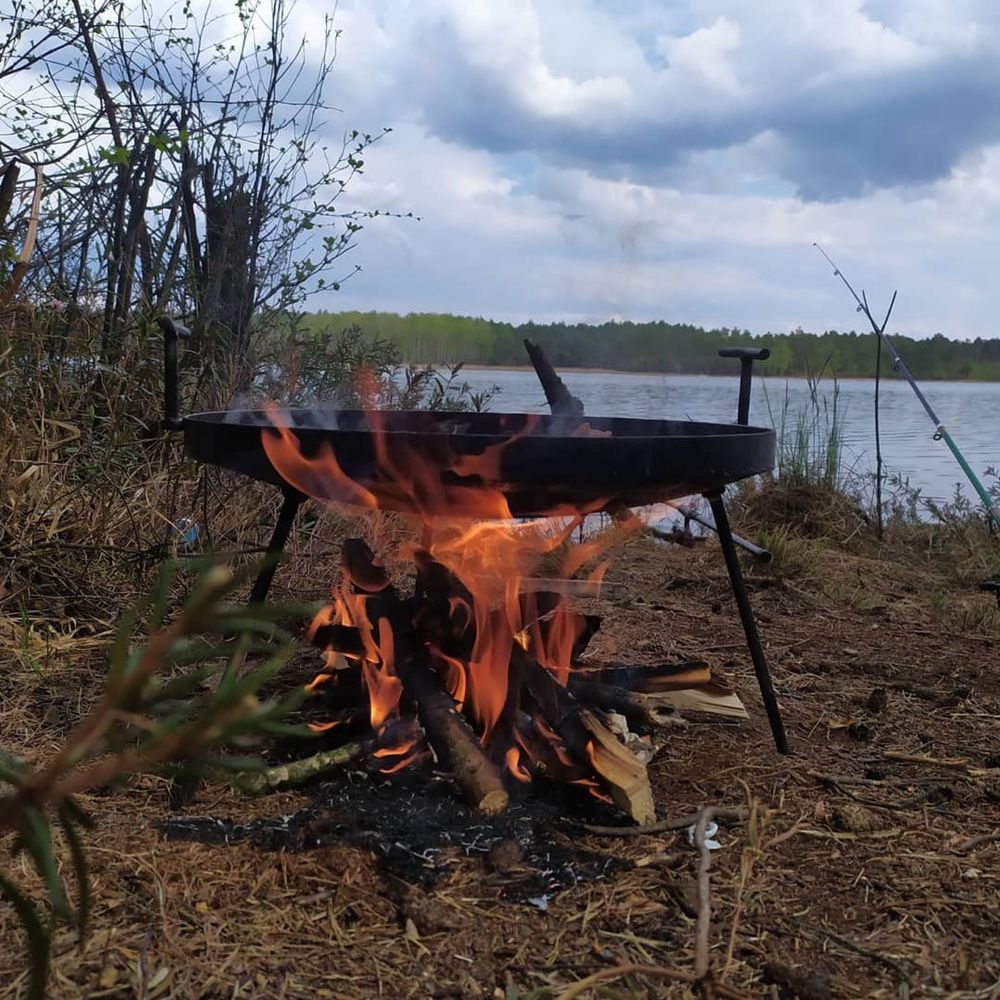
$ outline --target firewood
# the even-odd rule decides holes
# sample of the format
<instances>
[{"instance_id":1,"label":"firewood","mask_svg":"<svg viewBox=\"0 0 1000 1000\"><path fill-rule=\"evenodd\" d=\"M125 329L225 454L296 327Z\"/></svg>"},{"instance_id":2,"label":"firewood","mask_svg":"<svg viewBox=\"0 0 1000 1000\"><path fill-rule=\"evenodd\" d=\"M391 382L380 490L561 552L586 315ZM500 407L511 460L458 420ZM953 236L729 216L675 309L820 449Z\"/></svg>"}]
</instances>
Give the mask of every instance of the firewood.
<instances>
[{"instance_id":1,"label":"firewood","mask_svg":"<svg viewBox=\"0 0 1000 1000\"><path fill-rule=\"evenodd\" d=\"M582 417L584 412L583 403L569 391L541 348L528 339L524 339L524 345L541 384L551 411L554 416Z\"/></svg>"},{"instance_id":2,"label":"firewood","mask_svg":"<svg viewBox=\"0 0 1000 1000\"><path fill-rule=\"evenodd\" d=\"M485 814L494 815L506 809L509 799L498 769L487 757L475 734L456 709L455 703L424 659L412 634L411 606L400 599L366 543L359 539L349 539L342 550L345 568L356 588L370 594L366 611L374 627L382 617L389 621L394 643L394 669L402 684L404 691L417 706L418 718L429 742L439 760L450 770L468 802Z\"/></svg>"},{"instance_id":3,"label":"firewood","mask_svg":"<svg viewBox=\"0 0 1000 1000\"><path fill-rule=\"evenodd\" d=\"M344 541L341 551L341 564L346 577L358 591L369 594L381 592L391 588L390 578L385 568L366 543L360 538L349 538Z\"/></svg>"},{"instance_id":4,"label":"firewood","mask_svg":"<svg viewBox=\"0 0 1000 1000\"><path fill-rule=\"evenodd\" d=\"M365 653L365 648L360 631L354 626L339 624L329 624L318 626L309 642L318 649L331 649L352 658L362 658Z\"/></svg>"},{"instance_id":5,"label":"firewood","mask_svg":"<svg viewBox=\"0 0 1000 1000\"><path fill-rule=\"evenodd\" d=\"M664 707L688 714L701 714L746 721L750 717L738 695L725 686L710 682L680 689L652 692L641 695L649 708Z\"/></svg>"},{"instance_id":6,"label":"firewood","mask_svg":"<svg viewBox=\"0 0 1000 1000\"><path fill-rule=\"evenodd\" d=\"M656 821L655 809L646 766L629 750L587 709L580 709L579 720L593 740L589 754L592 767L618 807L639 825L646 825Z\"/></svg>"},{"instance_id":7,"label":"firewood","mask_svg":"<svg viewBox=\"0 0 1000 1000\"><path fill-rule=\"evenodd\" d=\"M512 656L534 701L534 707L562 740L571 756L592 769L602 786L611 796L616 805L639 824L644 825L655 821L655 809L645 765L621 744L613 734L588 710L581 705L569 690L559 685L554 676L529 653L515 647Z\"/></svg>"},{"instance_id":8,"label":"firewood","mask_svg":"<svg viewBox=\"0 0 1000 1000\"><path fill-rule=\"evenodd\" d=\"M647 732L659 723L641 695L617 686L588 679L576 673L570 673L567 687L577 700L590 707L606 711L614 711L625 717L631 730L638 732Z\"/></svg>"},{"instance_id":9,"label":"firewood","mask_svg":"<svg viewBox=\"0 0 1000 1000\"><path fill-rule=\"evenodd\" d=\"M430 744L440 761L448 767L468 802L486 815L496 815L507 807L509 798L498 769L486 756L480 743L466 721L457 711L454 701L443 688L435 674L416 656L406 650L401 650L397 641L395 669L405 691L417 705L418 718Z\"/></svg>"},{"instance_id":10,"label":"firewood","mask_svg":"<svg viewBox=\"0 0 1000 1000\"><path fill-rule=\"evenodd\" d=\"M706 664L695 661L681 664L664 664L647 667L610 664L601 666L579 665L571 675L570 688L583 691L586 684L596 684L592 703L599 707L615 708L612 701L622 690L632 698L622 700L625 705L631 702L642 706L655 722L659 712L665 709L734 719L747 720L749 716L740 698L730 687L714 679ZM628 718L628 712L618 707L619 712Z\"/></svg>"},{"instance_id":11,"label":"firewood","mask_svg":"<svg viewBox=\"0 0 1000 1000\"><path fill-rule=\"evenodd\" d=\"M711 670L701 660L676 664L632 665L617 663L598 664L582 663L575 664L575 670L583 677L632 691L652 692L678 690L712 682Z\"/></svg>"}]
</instances>

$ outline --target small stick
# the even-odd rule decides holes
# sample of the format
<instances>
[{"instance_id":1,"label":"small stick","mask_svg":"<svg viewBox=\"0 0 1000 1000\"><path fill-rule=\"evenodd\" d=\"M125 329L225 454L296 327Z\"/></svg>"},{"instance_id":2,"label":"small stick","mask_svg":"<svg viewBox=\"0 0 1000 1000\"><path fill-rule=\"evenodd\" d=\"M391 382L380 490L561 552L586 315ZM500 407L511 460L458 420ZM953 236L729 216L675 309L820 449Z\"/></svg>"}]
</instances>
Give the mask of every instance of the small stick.
<instances>
[{"instance_id":1,"label":"small stick","mask_svg":"<svg viewBox=\"0 0 1000 1000\"><path fill-rule=\"evenodd\" d=\"M895 971L905 983L909 983L910 976L904 967L894 959L862 947L850 939L839 934L825 927L807 928L817 938L827 937L848 950Z\"/></svg>"},{"instance_id":2,"label":"small stick","mask_svg":"<svg viewBox=\"0 0 1000 1000\"><path fill-rule=\"evenodd\" d=\"M696 826L694 838L700 853L699 870L697 884L698 911L696 929L695 954L695 973L698 980L704 984L710 977L709 950L709 935L711 919L711 899L709 877L711 862L711 853L706 844L706 829L714 814L713 807L706 807L700 812Z\"/></svg>"},{"instance_id":3,"label":"small stick","mask_svg":"<svg viewBox=\"0 0 1000 1000\"><path fill-rule=\"evenodd\" d=\"M983 834L970 838L955 848L956 852L963 854L969 853L984 845L995 842L1000 841L1000 831L987 834Z\"/></svg>"},{"instance_id":4,"label":"small stick","mask_svg":"<svg viewBox=\"0 0 1000 1000\"><path fill-rule=\"evenodd\" d=\"M261 772L237 775L222 780L250 795L259 795L286 785L299 784L326 771L358 759L365 752L365 745L359 741L326 751L322 751L309 757L269 768ZM212 771L210 776L222 775L217 771Z\"/></svg>"},{"instance_id":5,"label":"small stick","mask_svg":"<svg viewBox=\"0 0 1000 1000\"><path fill-rule=\"evenodd\" d=\"M573 1000L592 987L607 980L632 975L638 975L653 978L668 979L693 985L698 985L698 977L690 973L658 966L635 964L623 964L601 970L573 984L555 997L555 1000ZM716 993L727 1000L749 1000L748 994L720 983L716 985Z\"/></svg>"},{"instance_id":6,"label":"small stick","mask_svg":"<svg viewBox=\"0 0 1000 1000\"><path fill-rule=\"evenodd\" d=\"M834 789L852 800L869 807L892 811L906 811L924 802L932 792L934 788L929 788L917 795L896 803L879 800L860 796L843 786L839 777L808 769L806 773L822 784Z\"/></svg>"},{"instance_id":7,"label":"small stick","mask_svg":"<svg viewBox=\"0 0 1000 1000\"><path fill-rule=\"evenodd\" d=\"M583 824L583 830L599 836L634 836L652 834L685 829L696 823L702 815L701 811L670 819L665 819L645 826L623 827ZM744 807L723 807L713 806L711 818L725 822L741 821L747 818L748 810Z\"/></svg>"},{"instance_id":8,"label":"small stick","mask_svg":"<svg viewBox=\"0 0 1000 1000\"><path fill-rule=\"evenodd\" d=\"M966 770L971 762L968 758L954 758L948 759L888 750L882 754L885 759L903 762L929 765Z\"/></svg>"}]
</instances>

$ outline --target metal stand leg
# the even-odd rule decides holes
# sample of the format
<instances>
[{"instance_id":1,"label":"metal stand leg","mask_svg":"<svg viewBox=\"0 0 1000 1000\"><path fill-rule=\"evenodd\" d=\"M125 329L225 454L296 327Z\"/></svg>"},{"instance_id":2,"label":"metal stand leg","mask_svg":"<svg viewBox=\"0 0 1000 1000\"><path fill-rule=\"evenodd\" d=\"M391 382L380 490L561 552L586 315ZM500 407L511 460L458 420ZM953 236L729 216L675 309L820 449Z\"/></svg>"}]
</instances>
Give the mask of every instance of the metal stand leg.
<instances>
[{"instance_id":1,"label":"metal stand leg","mask_svg":"<svg viewBox=\"0 0 1000 1000\"><path fill-rule=\"evenodd\" d=\"M279 561L298 510L305 498L300 493L286 492L266 553L266 560L253 585L250 596L250 603L260 603L266 599Z\"/></svg>"},{"instance_id":2,"label":"metal stand leg","mask_svg":"<svg viewBox=\"0 0 1000 1000\"><path fill-rule=\"evenodd\" d=\"M706 495L712 509L730 579L763 701L769 721L775 745L779 753L787 755L791 753L788 744L783 722L743 577L721 492Z\"/></svg>"}]
</instances>

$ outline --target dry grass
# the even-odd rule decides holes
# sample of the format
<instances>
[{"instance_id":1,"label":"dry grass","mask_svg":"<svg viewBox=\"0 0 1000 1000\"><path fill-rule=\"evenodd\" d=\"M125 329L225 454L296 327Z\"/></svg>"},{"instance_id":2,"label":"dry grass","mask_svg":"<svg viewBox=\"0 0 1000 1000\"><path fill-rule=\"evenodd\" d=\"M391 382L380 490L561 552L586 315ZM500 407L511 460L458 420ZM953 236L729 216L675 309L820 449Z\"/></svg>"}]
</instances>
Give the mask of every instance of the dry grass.
<instances>
[{"instance_id":1,"label":"dry grass","mask_svg":"<svg viewBox=\"0 0 1000 1000\"><path fill-rule=\"evenodd\" d=\"M613 568L599 655L702 657L733 677L754 718L747 726L697 724L673 733L652 774L660 811L677 815L711 802L753 804L755 822L722 830L723 850L713 855L711 953L716 975L752 996L763 995L766 965L826 975L834 997L934 996L964 998L994 996L1000 970L994 943L1000 870L996 842L961 854L963 842L1000 827L1000 770L985 765L995 748L1000 689L994 670L1000 623L988 596L962 592L918 566L814 544L814 569L801 578L755 580L754 596L796 756L781 759L770 745L718 551L710 544L694 553L634 542ZM430 919L407 933L406 916L413 911L371 852L333 841L313 850L266 852L244 843L223 847L163 841L153 827L170 809L164 782L147 776L87 802L99 821L92 838L97 898L93 932L79 951L67 936L54 961L54 996L492 997L498 988L518 997L549 997L592 973L619 965L693 969L696 852L675 834L611 841L582 837L580 844L634 861L665 854L666 862L636 867L610 881L579 886L555 897L547 913L499 899L479 860L465 859L431 892L418 891L423 913L447 912L450 930ZM29 757L43 757L84 707L100 675L100 658L73 657L43 680L23 668L0 681L6 741ZM309 791L249 800L229 790L204 789L186 811L244 819L290 813L309 802ZM299 536L282 586L325 588L331 566L315 569L327 539L319 528ZM583 997L690 996L689 986L637 973L608 979ZM13 922L5 910L0 918L0 980L14 997L24 980ZM979 610L977 624L955 622L959 602ZM888 692L881 712L867 707L878 686ZM892 753L949 761L949 765L907 762Z\"/></svg>"},{"instance_id":2,"label":"dry grass","mask_svg":"<svg viewBox=\"0 0 1000 1000\"><path fill-rule=\"evenodd\" d=\"M737 528L748 535L768 531L784 562L754 572L750 585L796 756L774 754L716 543L692 551L630 541L611 571L593 656L635 660L702 659L733 679L753 717L747 726L696 724L673 732L652 773L659 811L677 815L713 802L752 805L754 823L725 830L713 861L711 951L714 969L730 986L760 997L767 965L824 974L835 997L997 997L1000 969L996 948L1000 870L996 841L962 854L968 839L1000 830L1000 771L995 766L1000 699L996 668L1000 616L993 598L969 586L998 565L997 543L975 535L911 527L877 543L859 510L841 497L800 488L745 494ZM451 876L420 900L457 918L447 931L431 920L407 933L408 904L371 852L336 842L291 853L163 841L154 825L171 810L165 781L146 775L85 801L98 822L91 839L96 901L92 932L78 948L68 933L55 949L53 997L491 997L548 998L593 973L619 966L693 969L696 852L674 834L609 842L580 836L581 846L613 852L637 866L610 881L577 886L556 896L547 912L502 900L476 858L458 859ZM106 643L123 607L145 590L162 559L176 551L175 520L192 515L206 544L246 561L265 543L278 511L277 491L184 462L177 443L137 433L159 414L153 381L145 397L105 384L100 414L54 388L0 409L0 586L0 707L4 746L32 763L46 759L88 708L103 684ZM275 597L323 598L336 575L340 540L349 529L338 514L305 509L275 584ZM230 790L202 789L186 811L239 819L286 814L310 802L309 791L250 800ZM596 985L589 997L690 997L690 986L632 972ZM0 996L18 996L25 983L20 937L10 909L0 906ZM406 525L384 516L364 528L380 550L390 549ZM948 765L901 760L899 754L965 763Z\"/></svg>"}]
</instances>

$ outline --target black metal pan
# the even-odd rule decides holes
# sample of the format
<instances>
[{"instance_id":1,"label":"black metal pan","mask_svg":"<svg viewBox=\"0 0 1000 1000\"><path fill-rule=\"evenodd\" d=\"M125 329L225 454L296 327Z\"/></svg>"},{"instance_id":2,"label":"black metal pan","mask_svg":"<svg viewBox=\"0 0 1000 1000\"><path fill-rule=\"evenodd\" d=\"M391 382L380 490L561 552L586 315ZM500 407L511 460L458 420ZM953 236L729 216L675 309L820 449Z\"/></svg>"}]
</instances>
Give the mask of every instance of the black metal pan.
<instances>
[{"instance_id":1,"label":"black metal pan","mask_svg":"<svg viewBox=\"0 0 1000 1000\"><path fill-rule=\"evenodd\" d=\"M590 417L570 433L565 418L522 414L389 411L377 413L296 409L273 413L257 410L199 413L179 419L189 457L321 499L368 503L397 511L419 509L428 514L488 514L480 498L485 487L502 493L514 517L636 506L698 493L711 493L739 480L772 470L775 444L774 430L736 425L683 421ZM294 461L294 449L274 447L280 436L274 427L291 430L303 461Z\"/></svg>"}]
</instances>

